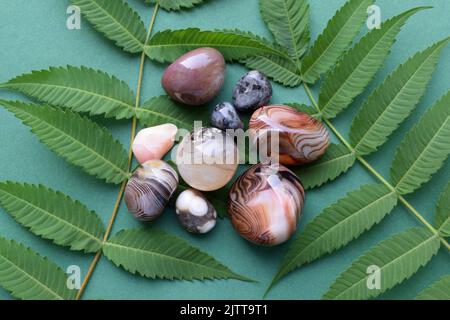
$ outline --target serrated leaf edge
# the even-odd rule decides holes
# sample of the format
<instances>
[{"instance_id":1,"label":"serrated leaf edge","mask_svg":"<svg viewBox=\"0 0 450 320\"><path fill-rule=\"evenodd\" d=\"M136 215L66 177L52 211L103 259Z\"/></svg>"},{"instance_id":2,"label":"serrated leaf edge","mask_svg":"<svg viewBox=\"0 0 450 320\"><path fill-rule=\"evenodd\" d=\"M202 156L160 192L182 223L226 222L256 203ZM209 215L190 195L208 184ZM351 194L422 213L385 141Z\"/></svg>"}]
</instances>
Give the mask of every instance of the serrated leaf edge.
<instances>
[{"instance_id":1,"label":"serrated leaf edge","mask_svg":"<svg viewBox=\"0 0 450 320\"><path fill-rule=\"evenodd\" d=\"M52 214L51 212L37 206L32 203L25 200L13 194L2 189L0 189L0 193L8 194L11 197L22 203L24 203L29 206L40 212L46 216L50 216L53 219L57 220L63 224L67 225L76 230L84 234L99 244L99 250L103 242L101 238L98 238L90 233L67 221L62 219L57 216ZM44 188L49 191L57 193L63 196L68 200L76 202L81 203L77 201L62 193L54 191L41 184L38 185L26 184L24 185L34 187L40 188ZM35 233L39 236L45 238L43 239L48 239L56 243L54 240L43 236L44 235ZM7 180L6 184L11 183L15 183ZM10 215L16 220L13 214ZM29 228L33 232L34 234L33 228ZM19 224L24 225L20 221ZM92 211L89 212L93 213Z\"/></svg>"}]
</instances>

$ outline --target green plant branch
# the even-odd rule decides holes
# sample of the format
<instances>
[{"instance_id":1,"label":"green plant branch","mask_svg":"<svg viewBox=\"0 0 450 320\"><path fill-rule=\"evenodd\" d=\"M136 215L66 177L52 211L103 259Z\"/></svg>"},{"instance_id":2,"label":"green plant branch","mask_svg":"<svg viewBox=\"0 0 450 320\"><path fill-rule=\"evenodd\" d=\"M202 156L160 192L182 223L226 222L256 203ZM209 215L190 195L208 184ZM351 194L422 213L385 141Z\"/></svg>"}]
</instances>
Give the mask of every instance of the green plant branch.
<instances>
[{"instance_id":1,"label":"green plant branch","mask_svg":"<svg viewBox=\"0 0 450 320\"><path fill-rule=\"evenodd\" d=\"M110 235L119 210L127 182L127 180L122 182L107 228L103 238L103 242L107 241ZM96 254L90 266L76 297L76 300L80 300L93 274L103 252L100 249ZM141 55L136 96L135 106L135 110L139 108L141 100L141 96L143 75L146 57L144 49ZM127 163L128 172L130 171L133 160L132 144L133 144L137 128L137 118L135 113L132 120L128 158L128 165ZM144 46L147 45L153 30L159 8L159 3L156 3L153 12L146 39Z\"/></svg>"},{"instance_id":2,"label":"green plant branch","mask_svg":"<svg viewBox=\"0 0 450 320\"><path fill-rule=\"evenodd\" d=\"M399 200L420 222L432 232L437 235L439 235L439 233L410 203L401 195L397 192L394 186L390 183L371 165L361 156L356 156L357 160L373 175L382 183L388 188L392 191L396 193ZM330 128L335 135L352 153L356 155L356 151L351 145L331 122L331 121L323 117L322 117L327 126ZM316 110L321 114L323 114L311 90L307 84L303 81L303 86L308 97ZM442 244L450 251L450 245L443 237L439 237Z\"/></svg>"}]
</instances>

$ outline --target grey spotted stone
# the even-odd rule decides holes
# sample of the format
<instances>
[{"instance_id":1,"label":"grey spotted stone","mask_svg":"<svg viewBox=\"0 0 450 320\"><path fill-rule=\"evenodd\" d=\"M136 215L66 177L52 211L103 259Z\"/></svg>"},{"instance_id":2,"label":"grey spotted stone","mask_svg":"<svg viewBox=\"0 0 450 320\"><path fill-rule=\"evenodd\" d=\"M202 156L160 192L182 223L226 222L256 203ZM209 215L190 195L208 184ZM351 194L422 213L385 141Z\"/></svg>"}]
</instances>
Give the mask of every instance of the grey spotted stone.
<instances>
[{"instance_id":1,"label":"grey spotted stone","mask_svg":"<svg viewBox=\"0 0 450 320\"><path fill-rule=\"evenodd\" d=\"M231 103L225 102L216 106L212 114L211 118L211 122L213 126L222 130L232 129L236 130L237 129L244 129L244 126L234 106Z\"/></svg>"},{"instance_id":2,"label":"grey spotted stone","mask_svg":"<svg viewBox=\"0 0 450 320\"><path fill-rule=\"evenodd\" d=\"M256 110L261 107L266 106L270 101L273 91L271 83L264 74L256 70L255 70L248 73L238 81L233 93L233 103L238 112L251 112Z\"/></svg>"}]
</instances>

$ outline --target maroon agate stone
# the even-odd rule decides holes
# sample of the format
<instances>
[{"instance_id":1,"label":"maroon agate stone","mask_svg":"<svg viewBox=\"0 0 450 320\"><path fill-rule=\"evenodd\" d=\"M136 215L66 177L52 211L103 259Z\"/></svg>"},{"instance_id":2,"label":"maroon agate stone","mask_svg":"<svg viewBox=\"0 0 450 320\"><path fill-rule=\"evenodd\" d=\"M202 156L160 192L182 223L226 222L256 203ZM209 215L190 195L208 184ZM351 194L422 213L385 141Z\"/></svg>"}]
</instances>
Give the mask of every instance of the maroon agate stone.
<instances>
[{"instance_id":1,"label":"maroon agate stone","mask_svg":"<svg viewBox=\"0 0 450 320\"><path fill-rule=\"evenodd\" d=\"M162 84L167 93L176 101L189 105L197 106L202 105L212 100L219 92L224 82L226 65L224 58L220 52L212 48L199 48L184 55L178 59L166 69L162 79Z\"/></svg>"}]
</instances>

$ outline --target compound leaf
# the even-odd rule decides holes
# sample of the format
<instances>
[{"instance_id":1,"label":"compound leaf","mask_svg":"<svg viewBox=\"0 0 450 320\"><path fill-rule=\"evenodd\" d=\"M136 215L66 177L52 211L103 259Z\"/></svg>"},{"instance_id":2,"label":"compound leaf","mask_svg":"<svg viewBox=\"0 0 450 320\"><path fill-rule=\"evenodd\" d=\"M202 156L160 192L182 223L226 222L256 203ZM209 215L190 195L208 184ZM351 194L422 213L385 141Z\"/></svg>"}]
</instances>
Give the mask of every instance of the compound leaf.
<instances>
[{"instance_id":1,"label":"compound leaf","mask_svg":"<svg viewBox=\"0 0 450 320\"><path fill-rule=\"evenodd\" d=\"M144 103L141 107L136 109L136 114L141 123L148 127L168 123L174 124L179 128L190 130L194 127L194 121L203 121L203 123L207 123L207 116L208 118L207 110L198 112L190 112L186 107L179 104L170 99L168 96L161 96L152 98Z\"/></svg>"},{"instance_id":2,"label":"compound leaf","mask_svg":"<svg viewBox=\"0 0 450 320\"><path fill-rule=\"evenodd\" d=\"M159 32L152 37L145 49L146 54L150 59L155 60L161 63L172 62L187 52L200 47L210 47L219 50L227 60L244 60L249 57L260 55L271 55L280 56L284 58L289 58L286 53L282 52L277 48L268 42L252 34L229 30L221 31L202 31L196 28L191 28L182 30L168 30Z\"/></svg>"},{"instance_id":3,"label":"compound leaf","mask_svg":"<svg viewBox=\"0 0 450 320\"><path fill-rule=\"evenodd\" d=\"M414 275L421 267L425 266L438 251L440 246L440 241L437 235L424 228L414 228L393 236L372 248L355 261L346 271L342 273L324 296L324 299L345 300L358 300L376 297ZM368 273L369 268L374 266L377 267L381 275L379 290L367 285L373 273Z\"/></svg>"},{"instance_id":4,"label":"compound leaf","mask_svg":"<svg viewBox=\"0 0 450 320\"><path fill-rule=\"evenodd\" d=\"M351 44L355 37L356 37L367 18L367 8L375 1L371 0L350 0L341 8L340 8L329 22L322 34L318 37L313 46L304 58L301 69L303 80L308 83L314 83L334 65Z\"/></svg>"},{"instance_id":5,"label":"compound leaf","mask_svg":"<svg viewBox=\"0 0 450 320\"><path fill-rule=\"evenodd\" d=\"M293 242L282 262L281 266L269 289L277 282L286 275L295 269L341 248L381 221L385 216L391 212L397 203L397 197L395 193L383 185L367 185L358 190L350 193L347 196L331 206L325 209L311 222L306 227Z\"/></svg>"},{"instance_id":6,"label":"compound leaf","mask_svg":"<svg viewBox=\"0 0 450 320\"><path fill-rule=\"evenodd\" d=\"M289 106L297 110L297 111L305 113L311 116L320 121L322 120L321 114L314 108L310 106L304 104L294 103L285 103L286 106Z\"/></svg>"},{"instance_id":7,"label":"compound leaf","mask_svg":"<svg viewBox=\"0 0 450 320\"><path fill-rule=\"evenodd\" d=\"M23 300L73 300L77 291L68 289L67 284L67 276L65 272L54 263L46 258L42 257L31 249L13 240L8 240L0 237L0 285L14 297Z\"/></svg>"},{"instance_id":8,"label":"compound leaf","mask_svg":"<svg viewBox=\"0 0 450 320\"><path fill-rule=\"evenodd\" d=\"M347 171L356 162L356 157L354 153L348 150L348 148L342 145L331 144L324 156L317 161L311 164L294 170L294 171L300 178L305 189L310 189L315 188L335 179Z\"/></svg>"},{"instance_id":9,"label":"compound leaf","mask_svg":"<svg viewBox=\"0 0 450 320\"><path fill-rule=\"evenodd\" d=\"M143 22L139 15L125 1L119 0L71 0L72 3L80 8L81 12L84 16L94 27L97 30L103 34L109 39L115 42L117 46L128 52L133 53L142 52L146 39L146 30Z\"/></svg>"},{"instance_id":10,"label":"compound leaf","mask_svg":"<svg viewBox=\"0 0 450 320\"><path fill-rule=\"evenodd\" d=\"M275 39L278 44L286 48L293 59L298 62L307 49L310 40L309 21L309 5L307 0L260 0L260 6L262 17L264 21L274 36Z\"/></svg>"},{"instance_id":11,"label":"compound leaf","mask_svg":"<svg viewBox=\"0 0 450 320\"><path fill-rule=\"evenodd\" d=\"M439 199L437 207L435 221L435 225L441 235L445 237L450 237L450 183L449 183Z\"/></svg>"},{"instance_id":12,"label":"compound leaf","mask_svg":"<svg viewBox=\"0 0 450 320\"><path fill-rule=\"evenodd\" d=\"M66 68L62 67L52 67L48 70L37 71L19 76L1 85L0 87L18 91L38 100L56 106L68 108L76 112L83 112L92 115L103 115L110 118L123 119L130 119L134 114L135 96L131 89L122 81L101 71L85 67L79 67L67 66Z\"/></svg>"},{"instance_id":13,"label":"compound leaf","mask_svg":"<svg viewBox=\"0 0 450 320\"><path fill-rule=\"evenodd\" d=\"M391 168L391 175L393 183L400 194L405 194L412 193L422 185L430 180L432 175L436 173L442 166L450 153L450 113L450 90L443 98L427 111L420 121L407 135L398 149Z\"/></svg>"},{"instance_id":14,"label":"compound leaf","mask_svg":"<svg viewBox=\"0 0 450 320\"><path fill-rule=\"evenodd\" d=\"M81 168L88 173L98 178L103 179L110 183L118 184L128 178L129 174L127 168L128 156L122 145L116 140L112 136L108 131L92 121L69 110L64 110L58 109L48 106L41 106L17 102L0 100L0 104L12 113L26 125L30 127L32 131L39 139L44 144L57 154L70 163L75 165Z\"/></svg>"},{"instance_id":15,"label":"compound leaf","mask_svg":"<svg viewBox=\"0 0 450 320\"><path fill-rule=\"evenodd\" d=\"M439 42L425 50L418 53L395 71L379 86L367 100L353 122L350 133L350 140L357 154L363 156L375 152L410 114L420 101L432 76L438 61L441 51L448 44L450 37Z\"/></svg>"},{"instance_id":16,"label":"compound leaf","mask_svg":"<svg viewBox=\"0 0 450 320\"><path fill-rule=\"evenodd\" d=\"M419 7L405 12L383 23L380 29L375 29L362 38L357 44L344 55L337 66L327 76L324 83L321 88L319 98L319 105L325 118L332 119L349 106L355 97L362 93L380 68L388 55L397 35L409 17L417 12L429 7Z\"/></svg>"},{"instance_id":17,"label":"compound leaf","mask_svg":"<svg viewBox=\"0 0 450 320\"><path fill-rule=\"evenodd\" d=\"M189 9L201 4L205 2L207 0L145 0L146 3L154 4L158 3L160 7L167 11L178 11L184 9Z\"/></svg>"},{"instance_id":18,"label":"compound leaf","mask_svg":"<svg viewBox=\"0 0 450 320\"><path fill-rule=\"evenodd\" d=\"M241 62L247 67L247 68L260 71L277 82L284 86L291 87L298 87L302 81L301 77L298 73L297 66L292 60L275 56L254 56L256 57L251 57Z\"/></svg>"},{"instance_id":19,"label":"compound leaf","mask_svg":"<svg viewBox=\"0 0 450 320\"><path fill-rule=\"evenodd\" d=\"M8 182L4 183L0 183L0 205L18 222L28 228L35 234L44 238L51 240L58 245L67 246L72 250L81 250L88 253L98 252L102 245L102 236L104 232L104 227L102 222L95 212L90 211L82 204L59 192L54 191L42 185L35 185Z\"/></svg>"},{"instance_id":20,"label":"compound leaf","mask_svg":"<svg viewBox=\"0 0 450 320\"><path fill-rule=\"evenodd\" d=\"M422 291L416 298L416 300L436 300L449 301L450 299L450 275L448 275L443 277L439 280L434 283L429 287Z\"/></svg>"},{"instance_id":21,"label":"compound leaf","mask_svg":"<svg viewBox=\"0 0 450 320\"><path fill-rule=\"evenodd\" d=\"M148 231L147 230L123 230L116 235L105 244L103 249L105 256L115 264L134 274L138 273L143 276L150 278L169 279L190 280L235 279L248 281L248 279L235 273L223 265L207 254L192 246L180 238L175 237L161 231L153 230Z\"/></svg>"}]
</instances>

